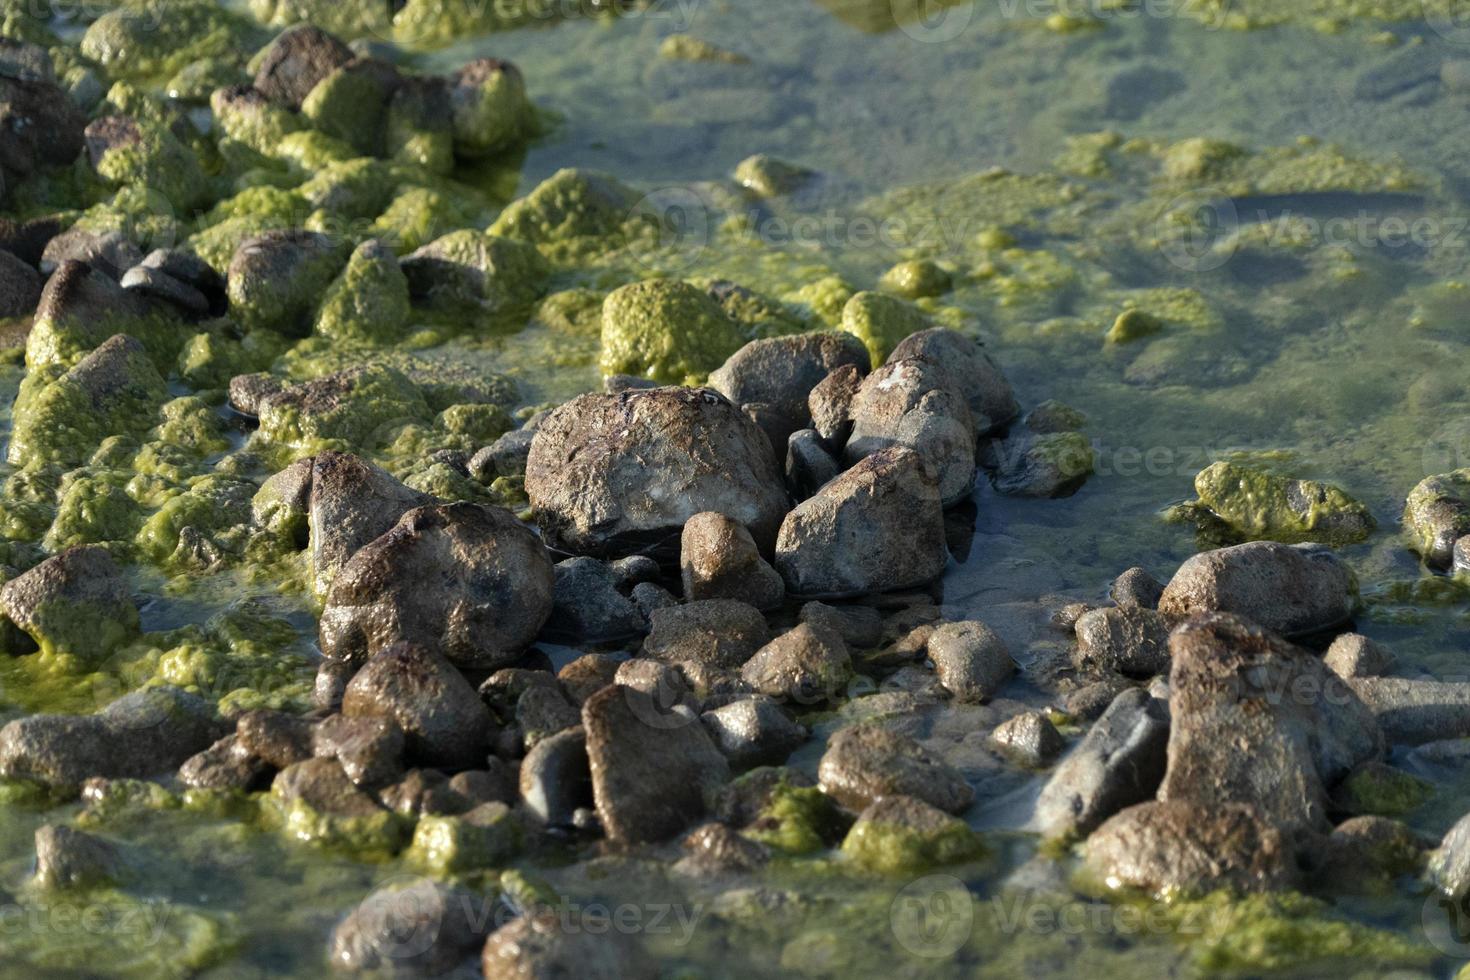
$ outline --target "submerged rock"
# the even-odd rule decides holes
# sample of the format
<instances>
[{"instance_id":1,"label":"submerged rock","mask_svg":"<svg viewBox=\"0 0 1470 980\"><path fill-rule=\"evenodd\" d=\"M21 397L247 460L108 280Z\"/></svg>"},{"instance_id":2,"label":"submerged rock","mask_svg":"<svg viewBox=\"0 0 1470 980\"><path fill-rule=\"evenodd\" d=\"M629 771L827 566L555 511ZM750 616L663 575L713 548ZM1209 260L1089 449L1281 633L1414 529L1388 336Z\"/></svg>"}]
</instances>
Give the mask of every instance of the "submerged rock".
<instances>
[{"instance_id":1,"label":"submerged rock","mask_svg":"<svg viewBox=\"0 0 1470 980\"><path fill-rule=\"evenodd\" d=\"M605 934L595 934L585 929L565 927L562 916L553 911L528 913L501 927L490 936L484 947L482 961L484 976L496 980L515 978L577 977L581 980L616 980L647 975L652 971L650 963L637 944L636 938L613 930Z\"/></svg>"},{"instance_id":2,"label":"submerged rock","mask_svg":"<svg viewBox=\"0 0 1470 980\"><path fill-rule=\"evenodd\" d=\"M879 799L896 795L910 796L948 813L959 814L969 807L974 795L973 790L960 773L909 737L876 723L867 722L841 729L832 738L819 764L818 779L822 791L847 808L860 811Z\"/></svg>"},{"instance_id":3,"label":"submerged rock","mask_svg":"<svg viewBox=\"0 0 1470 980\"><path fill-rule=\"evenodd\" d=\"M1289 636L1308 634L1343 623L1350 618L1356 605L1357 583L1351 571L1330 551L1316 545L1289 545L1262 540L1201 553L1187 560L1170 580L1159 603L1159 612L1180 619L1199 612L1229 612L1248 617L1273 632Z\"/></svg>"},{"instance_id":4,"label":"submerged rock","mask_svg":"<svg viewBox=\"0 0 1470 980\"><path fill-rule=\"evenodd\" d=\"M103 838L62 825L48 824L38 828L35 834L36 862L35 880L38 885L47 889L83 888L113 884L121 871L121 856L116 846Z\"/></svg>"},{"instance_id":5,"label":"submerged rock","mask_svg":"<svg viewBox=\"0 0 1470 980\"><path fill-rule=\"evenodd\" d=\"M735 406L709 389L659 388L650 390L584 394L551 413L535 432L524 484L537 521L551 546L572 552L604 556L669 545L695 513L715 511L747 526L758 546L769 547L788 505L779 467L765 434Z\"/></svg>"},{"instance_id":6,"label":"submerged rock","mask_svg":"<svg viewBox=\"0 0 1470 980\"><path fill-rule=\"evenodd\" d=\"M664 840L686 828L703 814L714 791L729 780L728 764L695 716L662 712L645 693L615 684L589 697L582 709L596 810L609 839L630 843Z\"/></svg>"},{"instance_id":7,"label":"submerged rock","mask_svg":"<svg viewBox=\"0 0 1470 980\"><path fill-rule=\"evenodd\" d=\"M1087 869L1111 887L1135 888L1158 896L1199 895L1221 889L1239 893L1283 891L1294 886L1296 860L1287 840L1252 808L1241 804L1210 805L1173 800L1143 803L1124 810L1103 823L1086 841Z\"/></svg>"},{"instance_id":8,"label":"submerged rock","mask_svg":"<svg viewBox=\"0 0 1470 980\"><path fill-rule=\"evenodd\" d=\"M466 503L454 503L408 510L388 532L359 549L334 577L321 618L321 652L333 659L358 662L402 640L433 645L455 664L491 668L512 662L536 637L552 612L555 576L549 557L537 537L503 508Z\"/></svg>"},{"instance_id":9,"label":"submerged rock","mask_svg":"<svg viewBox=\"0 0 1470 980\"><path fill-rule=\"evenodd\" d=\"M1263 470L1220 460L1199 473L1194 482L1200 503L1234 532L1247 538L1292 541L1314 540L1341 544L1362 540L1374 530L1376 522L1366 507L1335 486L1311 480L1294 480L1274 475Z\"/></svg>"},{"instance_id":10,"label":"submerged rock","mask_svg":"<svg viewBox=\"0 0 1470 980\"><path fill-rule=\"evenodd\" d=\"M913 588L940 576L948 559L938 484L917 453L901 446L870 454L790 512L782 523L776 545L775 565L793 594L816 596L842 596Z\"/></svg>"},{"instance_id":11,"label":"submerged rock","mask_svg":"<svg viewBox=\"0 0 1470 980\"><path fill-rule=\"evenodd\" d=\"M1037 800L1033 823L1044 837L1055 838L1085 836L1119 810L1152 798L1164 774L1170 723L1165 706L1140 689L1130 688L1117 695L1078 745L1058 766Z\"/></svg>"},{"instance_id":12,"label":"submerged rock","mask_svg":"<svg viewBox=\"0 0 1470 980\"><path fill-rule=\"evenodd\" d=\"M1314 654L1287 643L1235 615L1215 614L1189 620L1171 636L1170 710L1171 722L1167 768L1159 799L1192 801L1209 808L1229 803L1251 804L1262 817L1289 835L1326 828L1326 790L1359 764L1383 756L1385 740L1370 712L1342 679L1328 671Z\"/></svg>"},{"instance_id":13,"label":"submerged rock","mask_svg":"<svg viewBox=\"0 0 1470 980\"><path fill-rule=\"evenodd\" d=\"M418 878L408 885L379 888L365 898L333 929L327 955L332 968L351 972L432 975L444 974L472 954L483 942L493 918L485 914L485 899L459 887Z\"/></svg>"}]
</instances>

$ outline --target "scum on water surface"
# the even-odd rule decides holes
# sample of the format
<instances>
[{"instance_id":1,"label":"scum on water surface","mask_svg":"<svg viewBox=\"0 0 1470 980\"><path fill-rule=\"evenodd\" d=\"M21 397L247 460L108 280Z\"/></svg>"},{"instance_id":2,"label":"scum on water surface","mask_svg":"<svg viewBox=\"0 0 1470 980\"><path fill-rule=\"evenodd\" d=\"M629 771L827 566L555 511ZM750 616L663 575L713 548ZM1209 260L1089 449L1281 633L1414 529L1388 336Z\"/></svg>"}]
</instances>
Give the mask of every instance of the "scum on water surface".
<instances>
[{"instance_id":1,"label":"scum on water surface","mask_svg":"<svg viewBox=\"0 0 1470 980\"><path fill-rule=\"evenodd\" d=\"M417 490L521 505L517 486L480 487L426 461L439 448L474 451L525 414L599 385L601 296L652 275L734 280L784 304L794 326L840 325L844 302L900 262L930 261L954 286L915 301L934 320L984 337L1028 408L1054 397L1084 414L1096 472L1074 497L1032 502L976 489L974 539L944 579L945 607L998 624L1054 594L1096 601L1118 571L1139 564L1164 577L1198 547L1197 528L1164 517L1195 494L1195 475L1219 459L1343 489L1375 519L1376 531L1341 545L1367 600L1358 628L1436 677L1462 678L1470 596L1420 568L1397 525L1405 494L1423 477L1470 464L1470 389L1462 366L1470 301L1470 37L1450 2L1008 3L926 9L880 0L728 5L660 0L613 18L582 5L410 1L392 22L382 4L281 2L188 12L168 29L120 37L155 45L142 53L93 29L79 49L121 80L106 99L154 125L149 159L112 159L102 188L83 170L40 174L16 192L22 216L67 208L91 227L121 229L150 245L184 240L220 265L248 233L305 224L354 240L383 235L402 253L455 229L493 227L542 247L501 257L544 279L546 298L490 297L467 330L462 308L432 311L397 338L354 328L350 296L335 303L329 328L348 341L202 333L179 341L158 366L173 407L127 434L140 447L35 468L5 465L0 565L7 576L59 542L108 541L128 560L145 632L90 663L58 650L0 662L0 711L89 711L128 689L161 679L235 708L308 704L317 608L300 557L240 539L240 560L209 576L183 571L175 555L181 527L207 524L228 545L243 486L324 445L367 454ZM691 931L643 929L671 975L912 973L931 976L1426 969L1448 975L1470 951L1425 929L1425 896L1407 883L1370 898L1178 902L1163 913L1002 886L1036 851L1028 835L989 832L986 856L913 882L862 875L820 845L829 837L798 793L773 804L771 846L782 853L756 890L671 882L656 861L546 859L534 870L571 902L688 911ZM34 828L77 809L10 785L0 815L0 964L51 977L106 965L116 975L318 976L330 926L378 881L419 870L398 861L362 861L380 827L324 851L289 841L290 817L223 798L122 787L97 820L151 867L146 884L90 893L76 916L28 886ZM175 139L154 92L186 89L190 73L233 83L243 56L302 14L426 70L449 71L482 54L515 60L538 114L530 145L446 172L430 146L410 162L367 162L345 140L242 114L232 157L202 138ZM229 376L262 369L306 380L365 360L382 371L343 431L307 431L287 412L254 444L217 407ZM507 205L568 166L607 172L633 192L606 226L569 238L540 225L546 211ZM75 68L84 20L28 18L26 3L0 3L0 32L52 44L59 75ZM739 161L759 152L812 169L790 195L752 197L729 179ZM1445 774L1407 821L1434 839L1470 805L1467 777ZM0 368L0 419L7 445L23 358L11 350ZM811 771L837 717L813 715L816 737L791 762ZM730 350L674 350L680 381ZM1009 798L972 811L975 827L1003 827ZM471 400L454 393L489 373L515 381ZM123 3L121 15L156 18L168 5ZM255 456L206 478L244 444ZM1250 510L1253 527L1282 526L1278 515ZM703 41L663 58L667 37ZM351 281L374 288L365 260Z\"/></svg>"}]
</instances>

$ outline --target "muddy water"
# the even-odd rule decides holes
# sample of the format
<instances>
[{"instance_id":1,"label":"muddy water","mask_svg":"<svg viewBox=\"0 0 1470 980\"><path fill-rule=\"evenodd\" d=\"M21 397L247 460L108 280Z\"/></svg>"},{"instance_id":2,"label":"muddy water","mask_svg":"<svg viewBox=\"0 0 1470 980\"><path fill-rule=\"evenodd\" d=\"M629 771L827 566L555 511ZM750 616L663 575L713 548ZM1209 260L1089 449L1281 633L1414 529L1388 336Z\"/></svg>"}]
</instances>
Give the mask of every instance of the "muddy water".
<instances>
[{"instance_id":1,"label":"muddy water","mask_svg":"<svg viewBox=\"0 0 1470 980\"><path fill-rule=\"evenodd\" d=\"M942 584L948 609L998 624L1024 657L1043 596L1099 599L1116 573L1139 564L1163 578L1201 545L1192 527L1164 521L1164 509L1191 496L1193 475L1218 457L1240 456L1292 475L1334 481L1372 508L1379 531L1342 552L1358 573L1366 603L1357 628L1391 646L1412 673L1464 677L1470 598L1432 579L1405 548L1397 522L1405 493L1423 476L1470 463L1470 382L1465 381L1470 123L1470 35L1423 21L1318 23L1318 13L1247 33L1181 10L1103 11L1089 24L1048 22L1050 5L967 4L920 16L882 2L669 2L621 20L564 18L412 56L421 67L445 70L484 53L516 60L554 124L521 163L518 193L565 165L603 169L679 208L680 221L658 247L568 276L565 285L603 285L630 270L732 278L778 296L832 274L861 290L899 259L930 256L955 271L955 292L925 304L937 318L985 336L1027 407L1055 398L1086 413L1098 472L1067 500L1017 500L976 489L973 538ZM825 859L779 862L754 892L671 883L654 862L567 864L543 855L535 869L581 909L625 911L671 975L1100 976L1280 969L1322 975L1401 966L1446 976L1461 965L1451 917L1413 880L1378 896L1326 903L1265 924L1248 911L1205 908L1186 916L1075 898L1047 874L1033 893L1003 886L1036 850L1031 837L1010 831L1035 785L1007 783L971 813L990 836L990 857L930 879L876 883ZM218 815L155 809L108 826L159 871L89 923L27 891L32 831L57 812L19 794L0 816L0 888L8 892L0 964L33 975L321 976L326 932L375 883L409 871L324 854ZM597 386L596 344L536 325L446 346L440 357L508 372L522 381L527 403L554 401ZM246 588L272 594L270 581L165 582L140 575L149 630L202 621ZM790 201L733 207L719 185L740 159L761 151L817 169L821 183ZM1174 180L1160 173L1170 145L1202 136L1263 157L1235 171ZM1470 807L1470 776L1436 770L1436 794L1407 821L1433 838ZM1112 347L1102 337L1122 308L1171 309L1184 290L1187 307L1156 337ZM64 686L1 670L8 712L75 706ZM746 64L671 61L658 56L663 38L682 31L749 58ZM278 600L310 644L312 625L305 601ZM1164 233L1180 212L1198 223L1183 247ZM1338 928L1349 921L1386 930L1367 940ZM17 374L0 368L0 403L9 404ZM792 762L814 770L820 740ZM503 173L459 175L498 189ZM808 718L823 735L837 719Z\"/></svg>"}]
</instances>

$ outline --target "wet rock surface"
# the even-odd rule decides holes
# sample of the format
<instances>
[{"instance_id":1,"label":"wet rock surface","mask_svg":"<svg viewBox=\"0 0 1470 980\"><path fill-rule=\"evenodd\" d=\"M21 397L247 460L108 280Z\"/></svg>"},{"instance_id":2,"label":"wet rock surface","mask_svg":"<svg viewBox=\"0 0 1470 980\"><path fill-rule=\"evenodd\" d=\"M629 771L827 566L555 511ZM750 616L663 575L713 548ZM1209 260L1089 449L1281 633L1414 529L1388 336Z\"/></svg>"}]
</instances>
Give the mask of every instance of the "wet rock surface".
<instances>
[{"instance_id":1,"label":"wet rock surface","mask_svg":"<svg viewBox=\"0 0 1470 980\"><path fill-rule=\"evenodd\" d=\"M342 702L342 714L347 717L385 718L393 721L405 732L407 753L427 764L470 768L487 756L492 732L491 719L475 691L449 661L431 649L400 642L383 650L366 663L347 685Z\"/></svg>"},{"instance_id":2,"label":"wet rock surface","mask_svg":"<svg viewBox=\"0 0 1470 980\"><path fill-rule=\"evenodd\" d=\"M967 809L974 797L973 790L960 773L930 753L910 737L875 723L869 722L842 729L832 737L820 763L818 777L822 790L847 808L860 811L876 800L893 795L911 796L945 812L957 814Z\"/></svg>"},{"instance_id":3,"label":"wet rock surface","mask_svg":"<svg viewBox=\"0 0 1470 980\"><path fill-rule=\"evenodd\" d=\"M1248 617L1267 629L1288 636L1313 633L1348 621L1356 605L1356 582L1350 570L1330 551L1314 545L1291 546L1263 540L1201 553L1184 562L1167 585L1159 603L1159 611L1167 616L1182 618L1198 612L1228 612Z\"/></svg>"},{"instance_id":4,"label":"wet rock surface","mask_svg":"<svg viewBox=\"0 0 1470 980\"><path fill-rule=\"evenodd\" d=\"M685 600L722 599L737 600L763 610L779 605L784 597L784 585L780 576L760 554L750 532L736 521L714 511L692 516L684 527L681 538L681 570Z\"/></svg>"}]
</instances>

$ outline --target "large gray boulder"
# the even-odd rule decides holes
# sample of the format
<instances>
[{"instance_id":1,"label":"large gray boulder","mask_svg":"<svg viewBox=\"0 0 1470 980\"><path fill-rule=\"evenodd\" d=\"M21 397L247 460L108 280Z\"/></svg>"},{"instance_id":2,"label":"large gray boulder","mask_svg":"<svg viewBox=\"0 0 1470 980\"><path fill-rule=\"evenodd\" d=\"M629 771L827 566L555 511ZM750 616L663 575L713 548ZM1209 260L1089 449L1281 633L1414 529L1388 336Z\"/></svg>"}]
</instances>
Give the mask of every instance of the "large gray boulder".
<instances>
[{"instance_id":1,"label":"large gray boulder","mask_svg":"<svg viewBox=\"0 0 1470 980\"><path fill-rule=\"evenodd\" d=\"M571 552L605 557L654 548L672 548L689 517L713 510L745 525L759 546L769 548L788 506L781 469L766 434L737 407L711 389L662 388L582 395L552 412L536 430L525 475L526 492L548 545Z\"/></svg>"},{"instance_id":2,"label":"large gray boulder","mask_svg":"<svg viewBox=\"0 0 1470 980\"><path fill-rule=\"evenodd\" d=\"M844 596L911 588L939 577L948 559L938 484L917 452L896 446L870 454L790 512L782 524L776 545L775 565L792 593L811 596Z\"/></svg>"},{"instance_id":3,"label":"large gray boulder","mask_svg":"<svg viewBox=\"0 0 1470 980\"><path fill-rule=\"evenodd\" d=\"M513 661L533 641L552 612L555 579L552 563L537 536L503 508L459 502L415 509L404 514L390 531L359 549L334 578L321 618L320 635L322 653L335 660L359 662L404 639L434 646L454 664L490 669Z\"/></svg>"},{"instance_id":4,"label":"large gray boulder","mask_svg":"<svg viewBox=\"0 0 1470 980\"><path fill-rule=\"evenodd\" d=\"M951 376L937 364L921 359L891 361L868 376L860 386L850 406L852 429L844 450L850 464L890 446L904 446L917 452L929 470L935 473L942 504L949 505L969 496L974 484L976 431L966 400L952 385Z\"/></svg>"},{"instance_id":5,"label":"large gray boulder","mask_svg":"<svg viewBox=\"0 0 1470 980\"><path fill-rule=\"evenodd\" d=\"M1171 636L1170 708L1171 720L1167 771L1159 793L1161 799L1191 801L1209 809L1236 802L1253 806L1265 820L1289 835L1327 829L1326 791L1359 763L1383 757L1384 739L1373 716L1343 680L1326 668L1315 654L1288 643L1237 616L1219 613L1197 617L1178 628Z\"/></svg>"},{"instance_id":6,"label":"large gray boulder","mask_svg":"<svg viewBox=\"0 0 1470 980\"><path fill-rule=\"evenodd\" d=\"M1330 550L1317 544L1288 545L1269 541L1256 541L1197 554L1184 562L1165 588L1158 609L1165 615L1179 620L1200 612L1226 612L1248 617L1268 630L1288 637L1320 631L1343 623L1351 617L1356 604L1357 583L1350 569Z\"/></svg>"},{"instance_id":7,"label":"large gray boulder","mask_svg":"<svg viewBox=\"0 0 1470 980\"><path fill-rule=\"evenodd\" d=\"M1019 414L1019 407L1010 385L1000 368L978 342L956 331L946 328L931 328L911 334L897 345L887 358L889 363L910 359L923 359L939 366L950 375L950 386L966 399L977 433L983 434L1003 426Z\"/></svg>"}]
</instances>

